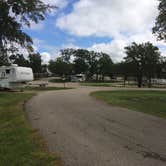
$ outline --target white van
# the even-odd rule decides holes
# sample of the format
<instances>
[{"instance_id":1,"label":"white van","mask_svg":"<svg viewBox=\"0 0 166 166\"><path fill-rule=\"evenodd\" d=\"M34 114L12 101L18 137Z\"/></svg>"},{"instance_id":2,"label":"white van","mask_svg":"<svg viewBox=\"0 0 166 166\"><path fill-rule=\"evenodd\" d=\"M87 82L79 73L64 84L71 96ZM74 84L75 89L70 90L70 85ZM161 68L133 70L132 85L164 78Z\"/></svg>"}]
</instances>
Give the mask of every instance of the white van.
<instances>
[{"instance_id":1,"label":"white van","mask_svg":"<svg viewBox=\"0 0 166 166\"><path fill-rule=\"evenodd\" d=\"M28 82L33 81L34 78L33 73L31 68L25 67L19 67L18 65L14 64L10 66L4 66L0 67L0 88L6 88L10 89L19 87L27 83Z\"/></svg>"}]
</instances>

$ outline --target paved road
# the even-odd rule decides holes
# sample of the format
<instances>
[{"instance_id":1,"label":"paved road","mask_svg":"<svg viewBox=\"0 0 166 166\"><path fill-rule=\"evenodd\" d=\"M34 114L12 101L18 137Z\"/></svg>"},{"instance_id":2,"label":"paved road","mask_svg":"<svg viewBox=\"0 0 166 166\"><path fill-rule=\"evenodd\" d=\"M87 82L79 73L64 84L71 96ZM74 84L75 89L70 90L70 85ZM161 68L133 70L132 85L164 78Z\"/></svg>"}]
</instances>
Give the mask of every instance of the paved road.
<instances>
[{"instance_id":1,"label":"paved road","mask_svg":"<svg viewBox=\"0 0 166 166\"><path fill-rule=\"evenodd\" d=\"M165 120L141 113L135 112L120 108L110 106L102 102L92 98L88 94L92 91L97 90L97 88L82 88L84 87L76 89L42 93L32 99L27 105L27 111L30 122L34 128L37 128L47 143L48 147L51 152L58 152L62 157L65 166L166 166L166 120Z\"/></svg>"}]
</instances>

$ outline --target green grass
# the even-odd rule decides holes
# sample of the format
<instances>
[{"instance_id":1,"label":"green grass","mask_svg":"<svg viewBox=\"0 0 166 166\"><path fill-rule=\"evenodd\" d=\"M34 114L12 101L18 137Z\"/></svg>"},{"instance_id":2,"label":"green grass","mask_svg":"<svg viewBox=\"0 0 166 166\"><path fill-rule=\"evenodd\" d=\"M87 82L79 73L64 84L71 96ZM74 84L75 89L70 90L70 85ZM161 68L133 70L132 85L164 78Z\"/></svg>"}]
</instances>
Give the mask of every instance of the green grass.
<instances>
[{"instance_id":1,"label":"green grass","mask_svg":"<svg viewBox=\"0 0 166 166\"><path fill-rule=\"evenodd\" d=\"M118 106L128 108L131 110L138 111L161 117L166 119L166 92L162 91L130 91L125 90L121 91L105 91L95 92L91 93L91 95L97 98L105 101L110 104L114 106Z\"/></svg>"},{"instance_id":2,"label":"green grass","mask_svg":"<svg viewBox=\"0 0 166 166\"><path fill-rule=\"evenodd\" d=\"M50 80L49 81L49 82L54 83L62 83L66 82L62 79L52 79Z\"/></svg>"},{"instance_id":3,"label":"green grass","mask_svg":"<svg viewBox=\"0 0 166 166\"><path fill-rule=\"evenodd\" d=\"M30 91L47 91L60 90L67 90L72 88L69 88L65 87L67 88L61 87L25 87L27 88L23 88L23 90Z\"/></svg>"},{"instance_id":4,"label":"green grass","mask_svg":"<svg viewBox=\"0 0 166 166\"><path fill-rule=\"evenodd\" d=\"M86 82L88 83L79 83L83 86L89 86L102 87L111 87L112 85L112 83L92 83L88 82L90 83Z\"/></svg>"},{"instance_id":5,"label":"green grass","mask_svg":"<svg viewBox=\"0 0 166 166\"><path fill-rule=\"evenodd\" d=\"M23 103L32 97L36 93L25 93L27 92L21 93L14 93L0 92L0 166L52 166L58 164L60 160L59 158L55 157L55 155L48 153L46 150L43 142L38 135L38 131L31 128L26 120L24 111L23 110Z\"/></svg>"}]
</instances>

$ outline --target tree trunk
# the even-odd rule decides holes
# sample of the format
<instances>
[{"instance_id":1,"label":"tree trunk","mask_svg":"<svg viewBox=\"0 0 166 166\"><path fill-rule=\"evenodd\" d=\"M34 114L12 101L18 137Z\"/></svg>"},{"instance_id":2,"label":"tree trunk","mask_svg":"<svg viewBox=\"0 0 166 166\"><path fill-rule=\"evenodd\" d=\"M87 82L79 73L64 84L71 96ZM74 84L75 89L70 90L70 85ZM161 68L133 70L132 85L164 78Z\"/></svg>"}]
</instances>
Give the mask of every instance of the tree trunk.
<instances>
[{"instance_id":1,"label":"tree trunk","mask_svg":"<svg viewBox=\"0 0 166 166\"><path fill-rule=\"evenodd\" d=\"M3 46L2 39L2 35L0 33L0 56L3 56Z\"/></svg>"},{"instance_id":2,"label":"tree trunk","mask_svg":"<svg viewBox=\"0 0 166 166\"><path fill-rule=\"evenodd\" d=\"M151 76L148 80L148 88L151 88L152 87Z\"/></svg>"},{"instance_id":3,"label":"tree trunk","mask_svg":"<svg viewBox=\"0 0 166 166\"><path fill-rule=\"evenodd\" d=\"M124 88L126 85L127 76L124 76Z\"/></svg>"},{"instance_id":4,"label":"tree trunk","mask_svg":"<svg viewBox=\"0 0 166 166\"><path fill-rule=\"evenodd\" d=\"M138 87L141 88L142 86L142 73L139 74L137 80L138 78L137 82L138 80Z\"/></svg>"},{"instance_id":5,"label":"tree trunk","mask_svg":"<svg viewBox=\"0 0 166 166\"><path fill-rule=\"evenodd\" d=\"M98 76L100 75L96 74L96 81L100 80L99 79Z\"/></svg>"},{"instance_id":6,"label":"tree trunk","mask_svg":"<svg viewBox=\"0 0 166 166\"><path fill-rule=\"evenodd\" d=\"M102 78L103 83L104 81L104 79L105 75L103 73Z\"/></svg>"}]
</instances>

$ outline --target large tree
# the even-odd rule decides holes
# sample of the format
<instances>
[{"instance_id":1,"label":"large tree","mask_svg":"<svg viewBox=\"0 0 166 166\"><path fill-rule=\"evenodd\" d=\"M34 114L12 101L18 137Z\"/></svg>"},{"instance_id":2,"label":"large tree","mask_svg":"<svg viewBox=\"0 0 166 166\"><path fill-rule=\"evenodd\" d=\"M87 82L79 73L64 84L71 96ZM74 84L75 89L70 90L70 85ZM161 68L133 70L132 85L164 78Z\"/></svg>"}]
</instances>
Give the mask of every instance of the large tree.
<instances>
[{"instance_id":1,"label":"large tree","mask_svg":"<svg viewBox=\"0 0 166 166\"><path fill-rule=\"evenodd\" d=\"M89 71L89 66L87 62L87 60L89 56L89 51L84 49L66 49L62 52L67 52L65 53L69 55L65 57L69 57L70 56L70 61L72 61L71 59L73 59L73 71L76 74L87 74L88 69ZM63 60L64 58L64 54L62 54Z\"/></svg>"},{"instance_id":2,"label":"large tree","mask_svg":"<svg viewBox=\"0 0 166 166\"><path fill-rule=\"evenodd\" d=\"M23 26L30 26L32 22L38 23L40 20L44 20L45 16L47 12L48 11L54 7L49 5L44 4L41 0L0 0L0 56L2 57L7 55L6 53L10 47L14 47L16 45L21 45L19 46L29 49L27 50L32 50L31 46L33 42L30 36L23 32Z\"/></svg>"},{"instance_id":3,"label":"large tree","mask_svg":"<svg viewBox=\"0 0 166 166\"><path fill-rule=\"evenodd\" d=\"M113 63L113 62L108 54L104 53L100 53L99 55L98 66L98 73L96 74L100 74L102 77L102 81L104 81L104 77L106 76L110 76L111 75L111 71Z\"/></svg>"},{"instance_id":4,"label":"large tree","mask_svg":"<svg viewBox=\"0 0 166 166\"><path fill-rule=\"evenodd\" d=\"M10 59L13 63L18 65L19 66L25 67L29 67L29 61L26 59L25 59L23 54L15 54L17 55L12 55L11 54Z\"/></svg>"},{"instance_id":5,"label":"large tree","mask_svg":"<svg viewBox=\"0 0 166 166\"><path fill-rule=\"evenodd\" d=\"M145 53L145 67L144 65L145 69L144 68L145 72L145 74L144 72L146 79L147 77L148 82L148 86L151 87L151 79L155 77L156 77L157 70L158 66L159 63L160 65L161 55L159 51L159 48L155 46L154 46L150 43L145 43L144 47Z\"/></svg>"},{"instance_id":6,"label":"large tree","mask_svg":"<svg viewBox=\"0 0 166 166\"><path fill-rule=\"evenodd\" d=\"M64 61L62 61L64 60L60 57L55 60L56 61L51 60L48 67L49 67L49 69L51 72L60 76L64 76L64 77L70 74L71 74L72 69L72 65Z\"/></svg>"},{"instance_id":7,"label":"large tree","mask_svg":"<svg viewBox=\"0 0 166 166\"><path fill-rule=\"evenodd\" d=\"M63 49L65 50L61 50L61 59L68 64L73 63L73 72L76 74L84 74L86 75L86 79L89 80L93 79L93 76L96 75L96 80L98 80L98 76L101 75L103 80L105 75L109 75L110 73L110 68L112 63L113 63L109 55L106 55L108 54L92 51L91 51L84 49Z\"/></svg>"},{"instance_id":8,"label":"large tree","mask_svg":"<svg viewBox=\"0 0 166 166\"><path fill-rule=\"evenodd\" d=\"M72 48L66 48L68 49L64 49L60 50L61 55L61 59L65 62L69 64L73 55L74 55L76 50Z\"/></svg>"},{"instance_id":9,"label":"large tree","mask_svg":"<svg viewBox=\"0 0 166 166\"><path fill-rule=\"evenodd\" d=\"M78 71L80 71L80 73L84 73L86 75L86 79L89 80L91 80L95 73L96 75L98 71L98 62L100 53L92 51L89 51L85 49L78 49L74 51L74 55L73 53L75 59L74 62L75 69Z\"/></svg>"},{"instance_id":10,"label":"large tree","mask_svg":"<svg viewBox=\"0 0 166 166\"><path fill-rule=\"evenodd\" d=\"M166 40L166 0L159 0L159 7L158 5L159 14L157 18L156 17L156 22L154 27L153 29L153 33L156 34L159 40Z\"/></svg>"},{"instance_id":11,"label":"large tree","mask_svg":"<svg viewBox=\"0 0 166 166\"><path fill-rule=\"evenodd\" d=\"M86 62L83 58L79 57L77 57L76 59L75 57L74 64L74 73L77 74L82 74L80 73L85 74L88 70L88 66Z\"/></svg>"},{"instance_id":12,"label":"large tree","mask_svg":"<svg viewBox=\"0 0 166 166\"><path fill-rule=\"evenodd\" d=\"M97 74L98 74L98 66L99 68L98 63L100 57L100 53L99 52L91 51L90 51L87 57L87 63L89 67L88 74L87 75L87 79L92 80L94 75Z\"/></svg>"},{"instance_id":13,"label":"large tree","mask_svg":"<svg viewBox=\"0 0 166 166\"><path fill-rule=\"evenodd\" d=\"M116 77L123 77L124 85L124 86L126 85L126 81L127 81L129 77L135 77L136 74L134 73L136 73L135 64L131 63L133 62L122 61L121 62L113 64L112 66L112 70L110 71L112 71L112 75Z\"/></svg>"},{"instance_id":14,"label":"large tree","mask_svg":"<svg viewBox=\"0 0 166 166\"><path fill-rule=\"evenodd\" d=\"M78 73L79 70L81 74L82 73L86 74L86 79L88 80L92 79L92 77L97 71L97 65L98 57L98 53L93 51L89 51L85 49L77 49L76 51L75 49L74 56L75 60L74 61L75 69L76 69Z\"/></svg>"},{"instance_id":15,"label":"large tree","mask_svg":"<svg viewBox=\"0 0 166 166\"><path fill-rule=\"evenodd\" d=\"M160 61L157 66L156 74L157 78L161 79L162 78L166 78L166 57L162 57L161 56Z\"/></svg>"},{"instance_id":16,"label":"large tree","mask_svg":"<svg viewBox=\"0 0 166 166\"><path fill-rule=\"evenodd\" d=\"M150 43L149 42L140 44L138 44L134 42L129 46L125 47L126 52L127 56L125 58L126 63L128 63L132 64L133 68L132 70L136 71L135 75L136 75L138 83L138 87L141 87L143 82L143 77L146 77L148 81L150 87L151 85L151 78L154 77L155 72L156 74L157 66L158 62L159 64L160 58L160 53L158 47L154 46Z\"/></svg>"},{"instance_id":17,"label":"large tree","mask_svg":"<svg viewBox=\"0 0 166 166\"><path fill-rule=\"evenodd\" d=\"M30 54L28 58L29 58L29 66L32 68L33 72L33 73L37 74L42 73L42 62L41 55L38 53L32 53L34 54Z\"/></svg>"}]
</instances>

